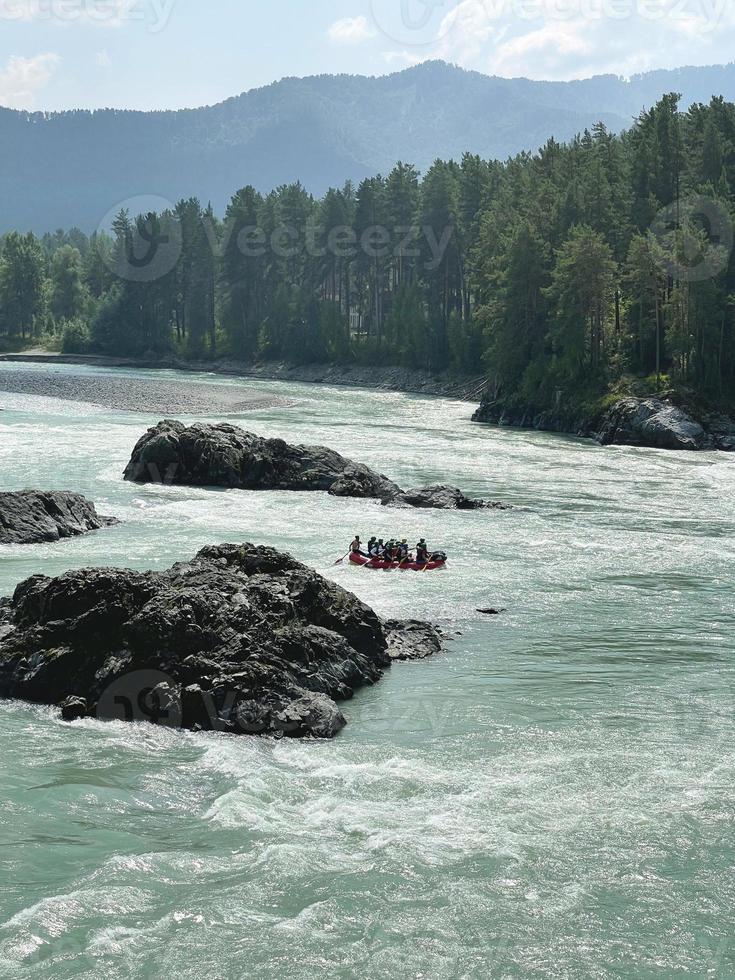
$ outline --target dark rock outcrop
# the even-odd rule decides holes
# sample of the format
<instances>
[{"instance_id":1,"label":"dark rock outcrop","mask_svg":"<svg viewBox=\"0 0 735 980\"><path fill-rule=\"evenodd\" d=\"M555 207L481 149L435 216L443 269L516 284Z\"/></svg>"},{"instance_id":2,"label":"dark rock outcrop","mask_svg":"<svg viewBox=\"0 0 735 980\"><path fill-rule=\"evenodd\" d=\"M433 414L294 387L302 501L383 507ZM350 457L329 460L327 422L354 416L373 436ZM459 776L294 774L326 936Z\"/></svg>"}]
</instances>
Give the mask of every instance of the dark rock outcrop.
<instances>
[{"instance_id":1,"label":"dark rock outcrop","mask_svg":"<svg viewBox=\"0 0 735 980\"><path fill-rule=\"evenodd\" d=\"M116 519L98 516L94 505L81 495L68 492L48 492L25 490L25 491L0 493L0 544L30 544L55 541L81 535L120 523Z\"/></svg>"},{"instance_id":2,"label":"dark rock outcrop","mask_svg":"<svg viewBox=\"0 0 735 980\"><path fill-rule=\"evenodd\" d=\"M603 445L618 444L651 447L674 450L695 450L719 448L735 448L735 426L731 432L732 444L727 446L686 411L670 402L655 398L640 399L631 397L616 402L604 415L594 436Z\"/></svg>"},{"instance_id":3,"label":"dark rock outcrop","mask_svg":"<svg viewBox=\"0 0 735 980\"><path fill-rule=\"evenodd\" d=\"M155 574L104 568L72 571L53 579L38 574L18 586L11 600L0 601L0 696L59 706L67 720L83 717L116 718L238 734L279 733L290 736L332 737L346 722L335 701L349 699L357 687L376 682L393 659L411 659L437 652L441 647L440 633L426 624L386 622L352 594L279 551L246 544L204 548L192 561Z\"/></svg>"},{"instance_id":4,"label":"dark rock outcrop","mask_svg":"<svg viewBox=\"0 0 735 980\"><path fill-rule=\"evenodd\" d=\"M166 420L149 430L137 443L124 474L126 480L141 483L162 482L182 485L227 487L257 490L326 491L345 496L378 497L395 493L399 489L390 480L326 447L316 446L292 446L280 439L264 439L230 424L211 425L197 424L187 427L181 422Z\"/></svg>"},{"instance_id":5,"label":"dark rock outcrop","mask_svg":"<svg viewBox=\"0 0 735 980\"><path fill-rule=\"evenodd\" d=\"M124 474L126 480L142 483L169 483L179 485L210 486L256 490L324 491L334 496L380 499L384 503L420 507L472 509L503 506L469 499L456 488L437 486L404 492L397 484L363 464L349 460L327 447L291 445L279 439L264 439L230 424L211 425L197 424L188 427L177 421L167 420L148 430L136 445Z\"/></svg>"},{"instance_id":6,"label":"dark rock outcrop","mask_svg":"<svg viewBox=\"0 0 735 980\"><path fill-rule=\"evenodd\" d=\"M434 485L400 492L390 497L383 499L383 504L389 506L407 506L419 508L448 509L459 510L496 509L505 510L511 508L499 502L489 502L479 499L470 499L457 488L446 485Z\"/></svg>"},{"instance_id":7,"label":"dark rock outcrop","mask_svg":"<svg viewBox=\"0 0 735 980\"><path fill-rule=\"evenodd\" d=\"M674 450L714 450L735 451L735 421L723 415L678 404L669 397L644 397L622 397L606 410L585 417L565 409L539 411L532 407L507 406L497 401L485 401L473 415L473 421L494 423L498 425L563 433L591 438L604 445L627 445Z\"/></svg>"},{"instance_id":8,"label":"dark rock outcrop","mask_svg":"<svg viewBox=\"0 0 735 980\"><path fill-rule=\"evenodd\" d=\"M590 421L587 417L563 411L541 410L531 405L520 407L488 399L483 401L472 417L472 421L477 422L494 424L504 428L517 428L590 437Z\"/></svg>"}]
</instances>

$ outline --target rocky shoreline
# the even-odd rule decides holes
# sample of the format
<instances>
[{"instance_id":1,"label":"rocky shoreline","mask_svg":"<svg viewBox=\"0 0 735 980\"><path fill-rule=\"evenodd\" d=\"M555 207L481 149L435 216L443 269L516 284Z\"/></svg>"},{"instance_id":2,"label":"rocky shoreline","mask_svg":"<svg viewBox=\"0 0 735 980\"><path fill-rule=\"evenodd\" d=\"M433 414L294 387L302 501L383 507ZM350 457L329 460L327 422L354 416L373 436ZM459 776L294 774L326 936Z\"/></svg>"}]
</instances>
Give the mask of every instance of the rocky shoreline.
<instances>
[{"instance_id":1,"label":"rocky shoreline","mask_svg":"<svg viewBox=\"0 0 735 980\"><path fill-rule=\"evenodd\" d=\"M0 544L16 544L25 545L52 542L85 534L119 524L116 518L99 516L94 504L79 494L61 491L25 491L0 493Z\"/></svg>"},{"instance_id":2,"label":"rocky shoreline","mask_svg":"<svg viewBox=\"0 0 735 980\"><path fill-rule=\"evenodd\" d=\"M735 421L720 413L706 411L678 404L668 397L652 397L642 398L630 396L620 399L605 409L591 415L581 414L575 410L539 411L532 406L509 406L499 401L485 400L473 416L473 421L483 423L567 434L592 439L602 445L625 445L683 451L719 450L724 451L735 451Z\"/></svg>"},{"instance_id":3,"label":"rocky shoreline","mask_svg":"<svg viewBox=\"0 0 735 980\"><path fill-rule=\"evenodd\" d=\"M377 682L394 660L420 659L442 650L441 634L427 623L385 621L357 597L289 556L272 549L245 544L210 547L164 572L143 573L111 568L81 569L51 579L39 574L18 585L12 598L0 600L0 697L59 707L68 722L85 717L148 722L198 731L213 730L229 734L334 737L347 722L336 702L348 700L359 687Z\"/></svg>"}]
</instances>

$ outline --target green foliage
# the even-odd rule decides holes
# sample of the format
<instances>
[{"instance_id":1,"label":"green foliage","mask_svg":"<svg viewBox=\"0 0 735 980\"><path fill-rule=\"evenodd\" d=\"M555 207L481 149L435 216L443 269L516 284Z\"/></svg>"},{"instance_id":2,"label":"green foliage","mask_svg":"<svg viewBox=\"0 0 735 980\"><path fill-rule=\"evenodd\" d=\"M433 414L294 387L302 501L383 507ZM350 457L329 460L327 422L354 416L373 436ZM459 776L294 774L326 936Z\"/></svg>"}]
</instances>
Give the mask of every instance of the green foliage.
<instances>
[{"instance_id":1,"label":"green foliage","mask_svg":"<svg viewBox=\"0 0 735 980\"><path fill-rule=\"evenodd\" d=\"M89 352L90 346L90 331L88 323L79 318L75 318L70 320L64 321L61 325L61 352L65 354L85 354Z\"/></svg>"}]
</instances>

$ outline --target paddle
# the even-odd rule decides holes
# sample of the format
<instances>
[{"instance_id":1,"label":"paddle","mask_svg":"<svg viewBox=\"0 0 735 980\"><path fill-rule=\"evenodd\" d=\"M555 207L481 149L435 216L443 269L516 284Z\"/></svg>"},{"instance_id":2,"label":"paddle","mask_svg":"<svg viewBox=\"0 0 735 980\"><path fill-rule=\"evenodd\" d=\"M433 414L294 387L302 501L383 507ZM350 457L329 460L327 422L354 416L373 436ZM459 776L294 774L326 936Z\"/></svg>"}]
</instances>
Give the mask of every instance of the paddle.
<instances>
[{"instance_id":1,"label":"paddle","mask_svg":"<svg viewBox=\"0 0 735 980\"><path fill-rule=\"evenodd\" d=\"M349 557L350 552L347 553L347 554L338 560L334 562L335 566L344 562L345 559Z\"/></svg>"}]
</instances>

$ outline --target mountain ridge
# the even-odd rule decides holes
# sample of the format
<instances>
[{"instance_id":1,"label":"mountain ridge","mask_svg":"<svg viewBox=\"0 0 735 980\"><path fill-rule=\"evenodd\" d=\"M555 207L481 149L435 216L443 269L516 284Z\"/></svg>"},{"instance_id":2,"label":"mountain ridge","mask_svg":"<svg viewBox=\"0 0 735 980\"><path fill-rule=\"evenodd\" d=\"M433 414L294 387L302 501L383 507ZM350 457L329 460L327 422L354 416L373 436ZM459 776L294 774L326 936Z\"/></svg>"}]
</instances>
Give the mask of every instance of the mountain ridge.
<instances>
[{"instance_id":1,"label":"mountain ridge","mask_svg":"<svg viewBox=\"0 0 735 980\"><path fill-rule=\"evenodd\" d=\"M718 96L735 100L735 64L653 71L625 78L608 74L570 82L548 82L486 75L434 60L384 76L326 75L288 78L235 95L213 106L153 111L106 109L35 113L0 108L0 197L5 224L0 231L11 229L43 231L76 225L91 232L114 208L139 195L157 195L173 202L182 197L197 196L221 213L235 190L251 182L260 192L297 180L317 195L331 186L389 171L398 160L411 162L424 172L436 158L460 157L465 150L498 159L537 149L552 136L562 142L600 121L616 132L629 127L640 111L670 91L681 91L683 107ZM49 180L49 161L53 161L55 180Z\"/></svg>"}]
</instances>

